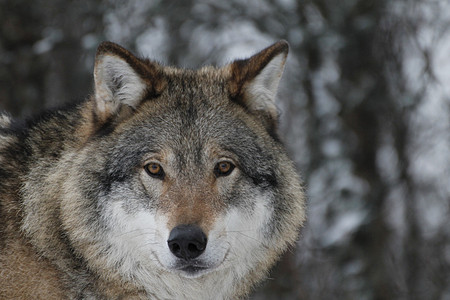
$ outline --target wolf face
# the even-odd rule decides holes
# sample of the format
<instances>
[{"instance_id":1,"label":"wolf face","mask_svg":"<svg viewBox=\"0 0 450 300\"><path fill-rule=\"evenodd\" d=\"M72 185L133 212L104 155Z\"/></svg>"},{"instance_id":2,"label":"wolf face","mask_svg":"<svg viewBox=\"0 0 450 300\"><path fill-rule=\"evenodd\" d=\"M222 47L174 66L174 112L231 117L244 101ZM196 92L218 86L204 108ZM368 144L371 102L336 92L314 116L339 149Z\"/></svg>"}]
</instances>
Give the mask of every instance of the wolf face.
<instances>
[{"instance_id":1,"label":"wolf face","mask_svg":"<svg viewBox=\"0 0 450 300\"><path fill-rule=\"evenodd\" d=\"M74 108L48 117L30 135L43 133L44 129L62 127L61 143L46 150L35 136L34 153L41 153L26 175L22 190L24 219L22 229L35 247L46 257L66 273L71 272L71 265L76 265L85 278L95 278L95 284L85 284L84 290L92 289L91 295L116 295L113 291L135 290L149 298L188 299L235 298L246 295L252 286L261 280L276 260L296 239L305 217L303 192L300 181L276 133L277 115L275 96L288 51L288 43L281 41L246 60L238 60L222 68L206 67L199 70L185 70L167 67L137 57L116 44L105 42L98 49L94 73L96 95Z\"/></svg>"},{"instance_id":2,"label":"wolf face","mask_svg":"<svg viewBox=\"0 0 450 300\"><path fill-rule=\"evenodd\" d=\"M96 151L86 150L91 158L82 166L83 170L103 158L103 170L98 178L88 178L89 182L95 182L93 193L102 204L101 213L109 235L107 239L101 237L101 241L108 241L113 249L122 249L116 255L132 259L134 263L126 265L132 273L136 264L161 268L184 277L197 277L220 268L246 264L257 254L264 241L274 233L274 192L278 184L275 173L273 155L260 145L258 138L245 123L230 114L226 107L211 107L205 98L199 100L198 111L185 114L190 109L179 103L160 108L150 106L148 111L115 132L117 137L104 146L107 151L98 157L91 155ZM77 178L74 182L82 182L83 178Z\"/></svg>"}]
</instances>

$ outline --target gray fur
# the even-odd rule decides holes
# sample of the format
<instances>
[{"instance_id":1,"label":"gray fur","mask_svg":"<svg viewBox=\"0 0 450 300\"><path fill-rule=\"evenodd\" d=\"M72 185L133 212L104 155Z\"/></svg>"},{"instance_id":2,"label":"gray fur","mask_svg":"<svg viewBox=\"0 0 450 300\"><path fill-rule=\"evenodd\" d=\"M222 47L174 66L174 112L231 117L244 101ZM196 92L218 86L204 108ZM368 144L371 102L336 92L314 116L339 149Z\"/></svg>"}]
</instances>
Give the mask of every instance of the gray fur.
<instances>
[{"instance_id":1,"label":"gray fur","mask_svg":"<svg viewBox=\"0 0 450 300\"><path fill-rule=\"evenodd\" d=\"M102 43L97 54L95 72L96 95L77 105L44 114L19 126L7 117L0 117L0 218L0 260L1 298L29 298L35 289L42 289L37 298L96 299L204 299L213 298L233 299L247 296L254 285L261 281L278 258L296 239L305 217L303 188L293 166L276 134L276 115L273 101L287 52L287 44L280 41L246 61L239 61L222 68L207 67L199 70L185 70L166 67L138 58L119 46L111 43ZM206 252L191 262L183 262L171 254L166 243L169 231L179 224L196 224L209 236ZM218 162L224 159L231 160L236 167L230 175L220 176L214 173ZM161 164L165 178L153 178L146 173L145 166L149 161ZM200 265L208 269L203 273L189 273L175 269L182 264Z\"/></svg>"}]
</instances>

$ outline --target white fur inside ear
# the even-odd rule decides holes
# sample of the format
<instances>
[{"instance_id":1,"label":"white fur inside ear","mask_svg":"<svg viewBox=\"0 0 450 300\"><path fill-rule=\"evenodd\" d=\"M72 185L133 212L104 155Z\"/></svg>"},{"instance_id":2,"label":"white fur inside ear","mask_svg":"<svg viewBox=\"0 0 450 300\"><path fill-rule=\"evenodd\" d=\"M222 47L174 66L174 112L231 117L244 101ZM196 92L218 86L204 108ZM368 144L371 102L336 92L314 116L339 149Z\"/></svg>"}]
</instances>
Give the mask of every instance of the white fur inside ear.
<instances>
[{"instance_id":1,"label":"white fur inside ear","mask_svg":"<svg viewBox=\"0 0 450 300\"><path fill-rule=\"evenodd\" d=\"M96 65L94 73L95 85L95 95L98 109L102 112L110 113L114 113L118 111L121 105L125 104L134 108L137 107L143 96L147 87L145 83L129 64L122 59L114 55L104 55L98 59Z\"/></svg>"},{"instance_id":2,"label":"white fur inside ear","mask_svg":"<svg viewBox=\"0 0 450 300\"><path fill-rule=\"evenodd\" d=\"M286 53L280 53L271 60L251 82L247 85L246 91L250 97L251 104L249 103L252 109L257 110L276 110L275 105L275 99L282 73L283 73L286 57Z\"/></svg>"}]
</instances>

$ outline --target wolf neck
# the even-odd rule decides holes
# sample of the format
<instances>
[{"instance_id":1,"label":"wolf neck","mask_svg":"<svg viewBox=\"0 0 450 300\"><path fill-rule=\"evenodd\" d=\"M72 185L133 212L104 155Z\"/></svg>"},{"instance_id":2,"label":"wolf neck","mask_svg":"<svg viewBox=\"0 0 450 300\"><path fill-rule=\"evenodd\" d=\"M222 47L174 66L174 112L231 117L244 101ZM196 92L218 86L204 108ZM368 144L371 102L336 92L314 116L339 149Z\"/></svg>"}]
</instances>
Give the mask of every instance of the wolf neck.
<instances>
[{"instance_id":1,"label":"wolf neck","mask_svg":"<svg viewBox=\"0 0 450 300\"><path fill-rule=\"evenodd\" d=\"M21 158L20 162L23 166L23 172L20 177L22 182L20 192L22 212L21 229L25 237L43 258L48 260L61 274L61 280L70 281L72 276L84 275L85 271L81 268L82 264L76 257L69 242L63 233L62 223L59 218L61 187L63 181L69 171L63 161L71 158L83 141L84 137L74 134L80 131L86 117L83 112L87 111L88 101L78 105L62 110L47 112L35 119L26 122L25 128L21 129L21 139L25 146L21 148L24 153L18 154ZM83 283L75 288L84 288Z\"/></svg>"}]
</instances>

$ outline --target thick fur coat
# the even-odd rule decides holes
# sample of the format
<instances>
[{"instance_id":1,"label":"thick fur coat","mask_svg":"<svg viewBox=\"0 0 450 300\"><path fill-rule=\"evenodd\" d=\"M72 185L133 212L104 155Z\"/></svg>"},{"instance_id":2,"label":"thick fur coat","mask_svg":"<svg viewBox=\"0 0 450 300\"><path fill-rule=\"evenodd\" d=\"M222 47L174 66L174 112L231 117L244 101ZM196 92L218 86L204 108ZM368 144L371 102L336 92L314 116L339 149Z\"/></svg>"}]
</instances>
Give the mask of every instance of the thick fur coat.
<instances>
[{"instance_id":1,"label":"thick fur coat","mask_svg":"<svg viewBox=\"0 0 450 300\"><path fill-rule=\"evenodd\" d=\"M244 60L238 60L221 68L207 67L197 70L187 70L168 67L135 56L124 48L109 42L102 43L98 48L94 72L95 94L85 101L23 121L11 120L6 114L0 117L0 299L233 299L245 297L257 283L261 281L282 253L295 242L305 217L304 195L300 180L277 134L278 113L275 104L275 96L288 51L288 43L281 41Z\"/></svg>"}]
</instances>

